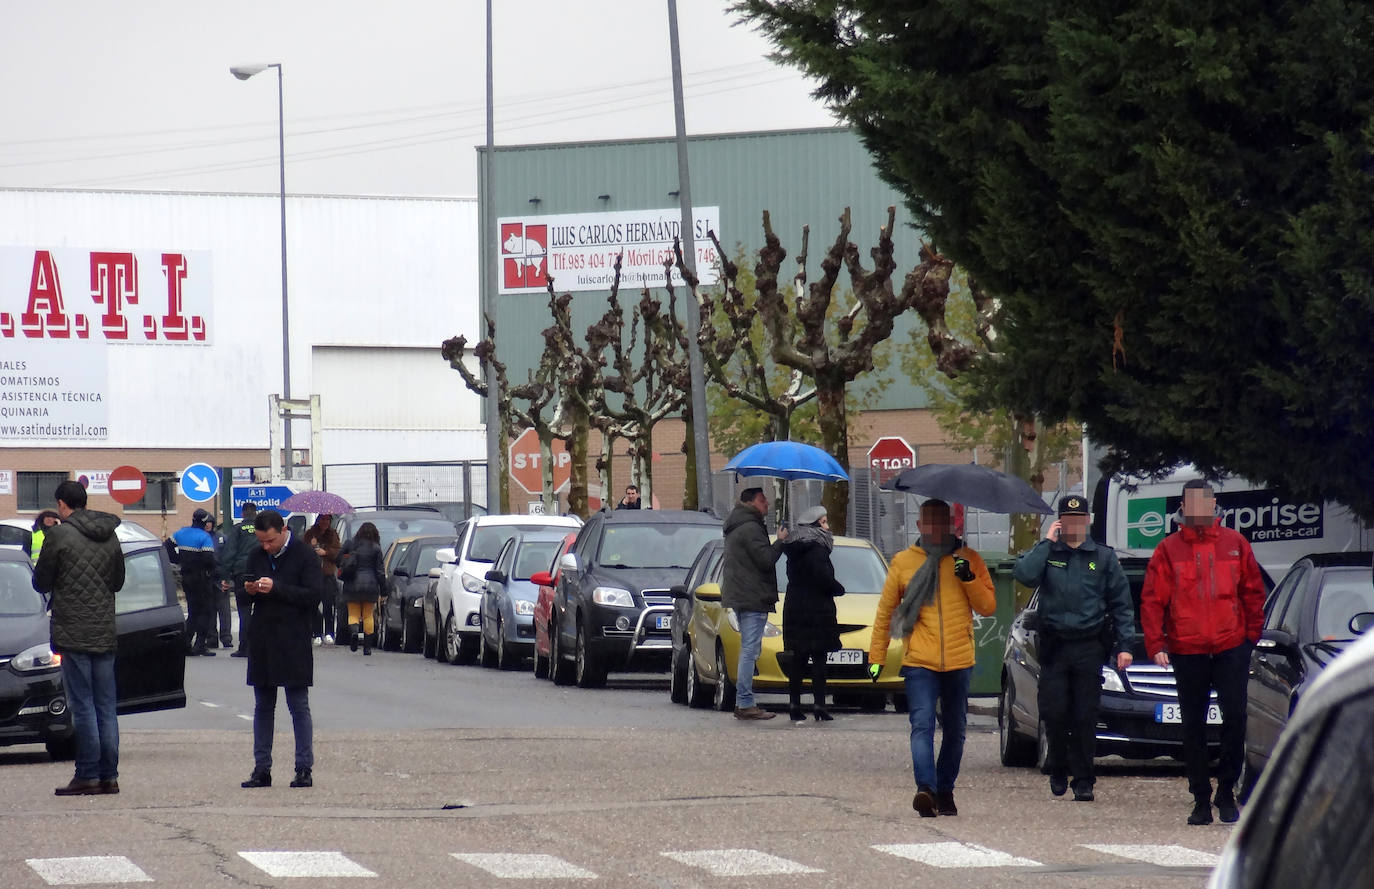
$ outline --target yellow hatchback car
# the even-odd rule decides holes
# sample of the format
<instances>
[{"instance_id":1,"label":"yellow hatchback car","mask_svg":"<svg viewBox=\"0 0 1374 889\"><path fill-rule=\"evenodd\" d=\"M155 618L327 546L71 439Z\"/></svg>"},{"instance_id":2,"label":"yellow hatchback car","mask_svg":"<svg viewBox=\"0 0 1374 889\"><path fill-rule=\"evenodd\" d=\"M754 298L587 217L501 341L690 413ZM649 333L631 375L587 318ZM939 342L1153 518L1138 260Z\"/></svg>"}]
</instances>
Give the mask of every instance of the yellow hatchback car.
<instances>
[{"instance_id":1,"label":"yellow hatchback car","mask_svg":"<svg viewBox=\"0 0 1374 889\"><path fill-rule=\"evenodd\" d=\"M726 711L733 710L740 643L739 625L732 609L721 606L720 583L725 545L719 540L708 543L697 556L684 585L673 588L674 606L672 621L673 653L669 695L674 702ZM891 695L897 710L905 712L904 684L899 675L902 655L901 639L889 646L882 679L874 684L868 674L871 627L888 568L880 552L868 540L836 536L831 556L836 577L847 593L835 599L842 649L828 654L829 672L827 685L837 705L858 705L871 710L882 710ZM790 654L783 651L781 620L785 592L765 628L754 680L755 692L787 692ZM786 555L777 560L778 590L786 590ZM809 696L811 683L808 676L803 685Z\"/></svg>"}]
</instances>

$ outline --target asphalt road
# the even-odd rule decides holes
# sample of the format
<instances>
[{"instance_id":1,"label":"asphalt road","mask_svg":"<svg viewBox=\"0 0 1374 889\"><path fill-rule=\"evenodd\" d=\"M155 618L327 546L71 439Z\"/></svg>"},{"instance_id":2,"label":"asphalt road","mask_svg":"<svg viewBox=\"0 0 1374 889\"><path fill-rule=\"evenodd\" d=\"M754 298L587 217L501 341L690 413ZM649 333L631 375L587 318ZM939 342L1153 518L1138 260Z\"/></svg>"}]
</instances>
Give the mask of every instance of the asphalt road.
<instances>
[{"instance_id":1,"label":"asphalt road","mask_svg":"<svg viewBox=\"0 0 1374 889\"><path fill-rule=\"evenodd\" d=\"M556 687L525 672L502 673L386 652L365 659L342 648L318 649L312 704L316 734L315 788L289 789L292 740L284 703L278 706L275 787L241 790L251 767L251 691L244 685L245 661L221 656L188 660L186 710L122 717L121 795L57 799L51 790L71 778L71 764L48 762L41 747L0 748L0 774L8 804L0 815L0 884L8 889L150 880L168 886L357 886L441 886L774 887L893 886L1183 889L1202 886L1231 826L1187 827L1189 799L1179 767L1166 761L1138 764L1101 759L1097 803L1052 798L1040 774L998 765L995 723L986 710L973 716L958 791L959 816L920 820L910 808L912 789L904 716L838 710L833 723L739 722L728 715L670 705L662 677L633 677L595 691ZM783 698L765 696L762 702L782 708Z\"/></svg>"}]
</instances>

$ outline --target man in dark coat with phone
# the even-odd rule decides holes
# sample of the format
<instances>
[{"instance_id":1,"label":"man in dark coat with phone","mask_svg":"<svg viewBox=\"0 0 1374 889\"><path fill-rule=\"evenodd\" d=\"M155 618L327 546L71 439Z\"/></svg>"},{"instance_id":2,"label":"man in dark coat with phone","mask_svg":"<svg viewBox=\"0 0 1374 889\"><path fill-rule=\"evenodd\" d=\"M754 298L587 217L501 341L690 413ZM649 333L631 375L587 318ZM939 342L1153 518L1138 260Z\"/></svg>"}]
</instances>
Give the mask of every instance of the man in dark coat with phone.
<instances>
[{"instance_id":1,"label":"man in dark coat with phone","mask_svg":"<svg viewBox=\"0 0 1374 889\"><path fill-rule=\"evenodd\" d=\"M254 688L254 767L249 779L241 784L246 788L271 786L272 747L277 689L284 686L287 706L292 717L295 741L295 776L290 787L313 786L313 729L307 692L313 683L312 632L323 581L321 561L309 545L286 530L282 516L273 509L258 513L254 525L259 547L249 554L246 569L251 577L244 585L252 601L252 633L248 640L247 683Z\"/></svg>"}]
</instances>

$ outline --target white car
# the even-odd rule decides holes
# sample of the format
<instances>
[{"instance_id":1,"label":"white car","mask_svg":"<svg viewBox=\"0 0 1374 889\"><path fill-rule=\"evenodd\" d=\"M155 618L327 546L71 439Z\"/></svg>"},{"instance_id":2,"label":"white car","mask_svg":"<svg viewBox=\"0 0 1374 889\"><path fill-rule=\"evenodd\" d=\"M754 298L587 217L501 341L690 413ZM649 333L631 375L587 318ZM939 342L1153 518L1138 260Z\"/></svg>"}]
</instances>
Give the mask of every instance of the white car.
<instances>
[{"instance_id":1,"label":"white car","mask_svg":"<svg viewBox=\"0 0 1374 889\"><path fill-rule=\"evenodd\" d=\"M480 631L480 608L487 572L492 568L506 541L520 530L576 530L583 522L577 517L534 515L486 515L472 517L459 526L459 535L454 547L438 549L435 556L440 568L433 598L435 612L427 622L437 629L436 649L438 658L454 664L474 662L478 651Z\"/></svg>"}]
</instances>

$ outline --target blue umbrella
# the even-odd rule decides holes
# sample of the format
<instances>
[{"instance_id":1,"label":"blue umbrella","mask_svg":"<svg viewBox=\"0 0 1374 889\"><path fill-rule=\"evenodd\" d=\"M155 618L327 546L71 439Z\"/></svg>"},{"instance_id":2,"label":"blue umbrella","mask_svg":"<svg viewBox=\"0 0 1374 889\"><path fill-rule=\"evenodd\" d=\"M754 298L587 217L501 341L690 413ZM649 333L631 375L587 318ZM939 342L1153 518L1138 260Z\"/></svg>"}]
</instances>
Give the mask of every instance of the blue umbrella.
<instances>
[{"instance_id":1,"label":"blue umbrella","mask_svg":"<svg viewBox=\"0 0 1374 889\"><path fill-rule=\"evenodd\" d=\"M790 480L814 480L834 482L848 481L849 477L841 465L830 454L819 448L794 441L772 441L753 445L743 450L728 462L724 468L741 476L767 476Z\"/></svg>"},{"instance_id":2,"label":"blue umbrella","mask_svg":"<svg viewBox=\"0 0 1374 889\"><path fill-rule=\"evenodd\" d=\"M904 471L880 487L886 489L917 494L996 513L1022 513L1053 514L1052 510L1029 484L1021 478L975 464L925 464Z\"/></svg>"}]
</instances>

